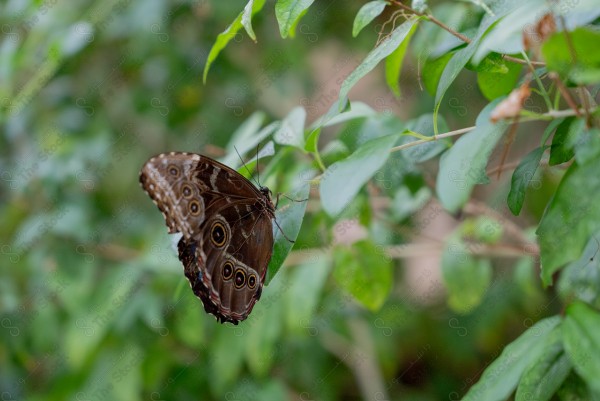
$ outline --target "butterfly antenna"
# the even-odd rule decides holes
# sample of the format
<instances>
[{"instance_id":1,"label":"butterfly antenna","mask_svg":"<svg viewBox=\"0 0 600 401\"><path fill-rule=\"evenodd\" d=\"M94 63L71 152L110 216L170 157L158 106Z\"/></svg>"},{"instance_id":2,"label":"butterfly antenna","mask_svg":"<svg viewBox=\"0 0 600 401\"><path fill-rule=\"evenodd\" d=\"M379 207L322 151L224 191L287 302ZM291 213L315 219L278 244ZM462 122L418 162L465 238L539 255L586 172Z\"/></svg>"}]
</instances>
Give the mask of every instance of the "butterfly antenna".
<instances>
[{"instance_id":1,"label":"butterfly antenna","mask_svg":"<svg viewBox=\"0 0 600 401\"><path fill-rule=\"evenodd\" d=\"M250 171L242 158L236 147L234 145L234 148L244 167L249 174L251 179L253 179L254 180L252 172ZM260 184L258 181L257 184L260 188ZM256 183L256 180L255 181Z\"/></svg>"}]
</instances>

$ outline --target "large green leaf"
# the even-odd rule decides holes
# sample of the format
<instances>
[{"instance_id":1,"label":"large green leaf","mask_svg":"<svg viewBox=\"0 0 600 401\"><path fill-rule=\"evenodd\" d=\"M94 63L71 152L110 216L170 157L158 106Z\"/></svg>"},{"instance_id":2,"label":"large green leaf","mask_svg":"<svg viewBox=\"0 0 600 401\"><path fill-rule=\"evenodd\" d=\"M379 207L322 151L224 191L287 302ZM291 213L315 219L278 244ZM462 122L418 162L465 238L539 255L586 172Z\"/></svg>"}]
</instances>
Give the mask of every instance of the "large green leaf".
<instances>
[{"instance_id":1,"label":"large green leaf","mask_svg":"<svg viewBox=\"0 0 600 401\"><path fill-rule=\"evenodd\" d=\"M595 30L587 28L579 28L572 32L569 32L569 38L562 32L557 32L544 43L542 47L542 53L547 64L548 70L555 71L574 82L581 85L594 84L600 81L600 55L596 48L600 40L600 33ZM574 50L575 59L572 54Z\"/></svg>"},{"instance_id":2,"label":"large green leaf","mask_svg":"<svg viewBox=\"0 0 600 401\"><path fill-rule=\"evenodd\" d=\"M364 4L358 12L354 20L352 34L353 37L356 37L364 27L370 23L374 19L381 14L385 7L388 3L383 0L375 0Z\"/></svg>"},{"instance_id":3,"label":"large green leaf","mask_svg":"<svg viewBox=\"0 0 600 401\"><path fill-rule=\"evenodd\" d=\"M498 23L492 29L482 42L480 47L474 57L476 61L483 59L491 50L499 53L510 54L518 53L523 50L523 43L522 39L523 31L530 33L535 33L536 24L542 16L548 13L554 14L558 11L566 23L569 30L578 25L583 25L592 21L600 15L600 10L596 0L579 0L575 1L563 0L556 6L543 0L531 0L514 3L511 8L511 12ZM569 55L568 50L564 55ZM592 41L588 46L592 46Z\"/></svg>"},{"instance_id":4,"label":"large green leaf","mask_svg":"<svg viewBox=\"0 0 600 401\"><path fill-rule=\"evenodd\" d=\"M286 294L286 308L285 319L288 327L292 332L301 333L306 333L306 325L310 322L317 307L321 293L330 269L331 262L329 257L325 253L303 261L301 265L294 267L289 279L290 283L290 287Z\"/></svg>"},{"instance_id":5,"label":"large green leaf","mask_svg":"<svg viewBox=\"0 0 600 401\"><path fill-rule=\"evenodd\" d=\"M575 117L569 117L559 124L554 134L550 151L549 165L551 166L564 163L572 159L574 155L574 145L575 139L583 128L583 120L579 119L575 119Z\"/></svg>"},{"instance_id":6,"label":"large green leaf","mask_svg":"<svg viewBox=\"0 0 600 401\"><path fill-rule=\"evenodd\" d=\"M397 145L410 143L419 140L427 138L433 139L434 135L434 123L433 114L427 113L407 122L403 135ZM419 163L431 159L450 147L452 143L450 139L445 139L433 140L400 151L404 157L412 163ZM441 115L437 120L438 128L447 131L448 127L444 118Z\"/></svg>"},{"instance_id":7,"label":"large green leaf","mask_svg":"<svg viewBox=\"0 0 600 401\"><path fill-rule=\"evenodd\" d=\"M552 284L552 275L563 265L580 257L584 247L592 234L600 230L600 205L597 200L600 199L600 159L596 158L583 165L573 164L564 176L554 196L547 207L536 232L539 238L542 274L541 274L544 285Z\"/></svg>"},{"instance_id":8,"label":"large green leaf","mask_svg":"<svg viewBox=\"0 0 600 401\"><path fill-rule=\"evenodd\" d=\"M267 269L267 274L265 282L267 284L274 278L293 246L293 241L297 238L304 216L310 187L306 183L295 191L285 195L292 199L286 205L277 209L275 219L273 226L274 238L274 245L273 254Z\"/></svg>"},{"instance_id":9,"label":"large green leaf","mask_svg":"<svg viewBox=\"0 0 600 401\"><path fill-rule=\"evenodd\" d=\"M262 129L260 128L265 118L265 114L261 112L255 112L240 125L233 134L226 148L226 156L221 159L224 164L236 168L242 164L239 155L244 155L248 152L252 151L256 151L258 145L278 128L278 123L271 123ZM255 157L255 154L250 155Z\"/></svg>"},{"instance_id":10,"label":"large green leaf","mask_svg":"<svg viewBox=\"0 0 600 401\"><path fill-rule=\"evenodd\" d=\"M535 360L524 373L519 383L515 397L515 401L545 401L550 400L553 395L563 382L571 370L572 366L568 356L564 352L561 327L557 327L547 336L544 342L544 352L540 355L539 359Z\"/></svg>"},{"instance_id":11,"label":"large green leaf","mask_svg":"<svg viewBox=\"0 0 600 401\"><path fill-rule=\"evenodd\" d=\"M305 145L304 134L304 127L306 116L306 110L300 106L294 108L281 122L278 129L274 134L273 137L276 142L283 145L289 145L304 149Z\"/></svg>"},{"instance_id":12,"label":"large green leaf","mask_svg":"<svg viewBox=\"0 0 600 401\"><path fill-rule=\"evenodd\" d=\"M576 139L574 144L575 158L579 164L583 164L600 156L600 129L593 127L588 129L583 125Z\"/></svg>"},{"instance_id":13,"label":"large green leaf","mask_svg":"<svg viewBox=\"0 0 600 401\"><path fill-rule=\"evenodd\" d=\"M251 22L252 16L262 8L264 4L265 0L249 0L242 13L241 23L252 40L256 42L256 38ZM255 2L257 2L260 4L256 4L256 10L255 7Z\"/></svg>"},{"instance_id":14,"label":"large green leaf","mask_svg":"<svg viewBox=\"0 0 600 401\"><path fill-rule=\"evenodd\" d=\"M534 177L546 147L540 147L533 150L522 159L512 176L511 183L511 188L507 199L508 207L514 215L519 215L523 204L527 188Z\"/></svg>"},{"instance_id":15,"label":"large green leaf","mask_svg":"<svg viewBox=\"0 0 600 401\"><path fill-rule=\"evenodd\" d=\"M241 28L245 26L248 33L253 39L255 39L253 30L252 29L250 21L252 16L262 9L266 0L250 0L245 8L227 28L223 32L219 34L208 55L203 74L203 82L206 83L206 78L211 65L219 54L234 37ZM251 8L251 13L248 9L249 5Z\"/></svg>"},{"instance_id":16,"label":"large green leaf","mask_svg":"<svg viewBox=\"0 0 600 401\"><path fill-rule=\"evenodd\" d=\"M339 102L338 106L341 110L346 104L345 99L352 88L357 82L369 72L383 59L391 54L404 41L411 31L418 18L412 18L399 26L374 49L370 52L359 66L346 78L342 84L339 95Z\"/></svg>"},{"instance_id":17,"label":"large green leaf","mask_svg":"<svg viewBox=\"0 0 600 401\"><path fill-rule=\"evenodd\" d=\"M580 258L568 264L561 273L558 285L559 292L561 296L565 301L569 302L576 299L586 302L595 307L600 309L600 233L595 233L588 242Z\"/></svg>"},{"instance_id":18,"label":"large green leaf","mask_svg":"<svg viewBox=\"0 0 600 401\"><path fill-rule=\"evenodd\" d=\"M275 13L279 26L281 37L285 38L289 35L294 38L295 28L299 20L305 13L315 0L278 0L275 6Z\"/></svg>"},{"instance_id":19,"label":"large green leaf","mask_svg":"<svg viewBox=\"0 0 600 401\"><path fill-rule=\"evenodd\" d=\"M339 246L334 249L334 276L337 282L359 302L370 310L376 311L383 305L392 287L392 261L385 255L371 242L367 240L363 240L351 245L351 247Z\"/></svg>"},{"instance_id":20,"label":"large green leaf","mask_svg":"<svg viewBox=\"0 0 600 401\"><path fill-rule=\"evenodd\" d=\"M577 373L585 379L589 386L596 391L600 391L600 345L600 313L590 307L586 304L579 302L575 302L568 307L566 317L562 329L565 349Z\"/></svg>"},{"instance_id":21,"label":"large green leaf","mask_svg":"<svg viewBox=\"0 0 600 401\"><path fill-rule=\"evenodd\" d=\"M434 114L437 115L443 98L447 90L458 75L471 59L488 30L492 25L513 8L517 1L515 0L507 0L500 2L496 2L492 4L493 13L485 15L480 24L475 35L467 46L455 52L445 67L439 81L436 93L434 110Z\"/></svg>"},{"instance_id":22,"label":"large green leaf","mask_svg":"<svg viewBox=\"0 0 600 401\"><path fill-rule=\"evenodd\" d=\"M531 29L535 26L535 22L548 11L549 7L544 0L530 0L516 3L505 17L499 19L499 22L492 27L486 36L482 41L474 57L475 63L478 63L492 51L505 54L513 54L518 53L523 50L522 36L524 29Z\"/></svg>"},{"instance_id":23,"label":"large green leaf","mask_svg":"<svg viewBox=\"0 0 600 401\"><path fill-rule=\"evenodd\" d=\"M410 29L404 40L402 42L386 59L385 68L387 85L388 85L396 97L400 97L400 93L399 78L403 63L407 48L412 36L416 30L418 23L415 23Z\"/></svg>"},{"instance_id":24,"label":"large green leaf","mask_svg":"<svg viewBox=\"0 0 600 401\"><path fill-rule=\"evenodd\" d=\"M492 268L489 260L485 259L476 258L471 255L463 242L460 239L454 238L449 240L443 251L441 261L442 273L445 285L448 291L448 303L451 309L459 313L468 313L480 304L490 284L492 276Z\"/></svg>"},{"instance_id":25,"label":"large green leaf","mask_svg":"<svg viewBox=\"0 0 600 401\"><path fill-rule=\"evenodd\" d=\"M334 216L338 215L350 202L366 182L377 173L389 157L389 151L398 139L398 135L389 135L382 137L373 139L360 146L356 151L347 158L333 164L325 171L321 180L320 189L321 201L325 210L329 215Z\"/></svg>"},{"instance_id":26,"label":"large green leaf","mask_svg":"<svg viewBox=\"0 0 600 401\"><path fill-rule=\"evenodd\" d=\"M506 400L516 387L524 371L546 351L545 339L561 321L559 315L541 320L526 331L518 338L504 348L500 356L490 365L486 368L478 382L470 388L462 401L497 401Z\"/></svg>"},{"instance_id":27,"label":"large green leaf","mask_svg":"<svg viewBox=\"0 0 600 401\"><path fill-rule=\"evenodd\" d=\"M422 74L423 84L430 95L435 96L439 83L441 76L447 65L454 53L450 52L434 59L429 59L425 61Z\"/></svg>"},{"instance_id":28,"label":"large green leaf","mask_svg":"<svg viewBox=\"0 0 600 401\"><path fill-rule=\"evenodd\" d=\"M466 203L470 196L473 187L477 184L487 183L489 180L485 172L489 157L491 153L507 127L506 123L501 121L494 124L490 120L490 113L502 99L498 99L485 107L477 118L475 129L459 138L451 149L441 156L440 167L436 185L438 196L443 206L451 212L456 212Z\"/></svg>"},{"instance_id":29,"label":"large green leaf","mask_svg":"<svg viewBox=\"0 0 600 401\"><path fill-rule=\"evenodd\" d=\"M478 71L477 78L478 85L483 95L490 101L502 96L507 95L514 89L520 75L523 65L517 63L501 60L500 63L506 67L506 72L484 71Z\"/></svg>"}]
</instances>

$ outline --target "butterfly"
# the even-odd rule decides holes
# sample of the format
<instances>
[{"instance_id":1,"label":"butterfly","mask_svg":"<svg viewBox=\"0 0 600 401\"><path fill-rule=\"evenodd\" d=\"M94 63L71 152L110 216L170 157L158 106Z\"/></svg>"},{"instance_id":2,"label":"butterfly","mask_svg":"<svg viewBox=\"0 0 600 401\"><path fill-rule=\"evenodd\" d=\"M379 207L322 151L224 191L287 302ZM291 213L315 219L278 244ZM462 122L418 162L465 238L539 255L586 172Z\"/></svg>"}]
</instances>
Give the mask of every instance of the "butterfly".
<instances>
[{"instance_id":1,"label":"butterfly","mask_svg":"<svg viewBox=\"0 0 600 401\"><path fill-rule=\"evenodd\" d=\"M201 299L207 313L213 314L221 323L230 322L236 325L246 319L261 296L262 289L273 248L273 224L276 208L271 199L271 191L265 186L257 186L233 169L211 158L194 153L170 152L151 157L143 166L140 173L140 182L142 187L162 212L169 232L183 234L178 243L179 260L183 263L184 271L194 293Z\"/></svg>"}]
</instances>

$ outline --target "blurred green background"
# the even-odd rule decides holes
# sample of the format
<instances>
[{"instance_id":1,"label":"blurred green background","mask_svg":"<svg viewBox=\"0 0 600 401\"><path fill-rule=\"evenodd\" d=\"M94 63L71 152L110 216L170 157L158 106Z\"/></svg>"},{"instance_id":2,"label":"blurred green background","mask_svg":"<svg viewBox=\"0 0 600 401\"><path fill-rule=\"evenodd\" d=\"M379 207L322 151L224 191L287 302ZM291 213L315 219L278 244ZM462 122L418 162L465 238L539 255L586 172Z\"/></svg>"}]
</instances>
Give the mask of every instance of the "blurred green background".
<instances>
[{"instance_id":1,"label":"blurred green background","mask_svg":"<svg viewBox=\"0 0 600 401\"><path fill-rule=\"evenodd\" d=\"M330 253L332 240L356 228L358 220L375 240L368 250L378 253L378 244L411 242L410 212L399 210L396 227L390 232L370 209L366 192L353 204L358 217L346 219L347 227L326 216L313 196L294 252L264 293L249 319L236 327L217 324L191 292L160 213L139 187L138 172L144 162L156 153L179 150L220 157L233 134L251 115L263 124L285 117L296 105L306 107L308 124L326 112L336 99L340 84L371 50L388 15L384 15L353 40L350 27L362 2L317 1L299 23L295 39L281 39L270 1L252 21L259 43L240 32L212 65L205 86L201 78L207 55L217 35L237 16L247 2L128 0L109 1L7 0L0 5L0 400L214 400L459 399L506 344L536 321L559 310L557 298L541 292L531 258L522 259L513 270L514 258L502 259L481 305L466 316L448 310L438 269L425 269L440 258L426 249L415 255L410 269L402 258L384 261L393 268L393 288L381 309L371 311L361 306L337 285L332 274L333 262L344 263L353 255ZM359 82L351 97L364 102L382 115L406 119L431 111L433 99L419 84L416 58L408 56L401 81L402 95L398 100L387 90L380 68ZM475 85L475 74L466 71L452 87L441 110L453 130L471 125L485 101ZM313 171L313 162L302 153L279 148L272 164L263 163L266 182L274 192L287 191L302 172ZM368 128L363 121L325 130L322 143L335 155L336 134L351 136ZM448 218L434 201L419 220L422 227ZM424 187L435 168L427 165L410 179L414 188ZM540 213L550 191L542 186L530 210ZM506 184L506 179L493 185L487 194Z\"/></svg>"}]
</instances>

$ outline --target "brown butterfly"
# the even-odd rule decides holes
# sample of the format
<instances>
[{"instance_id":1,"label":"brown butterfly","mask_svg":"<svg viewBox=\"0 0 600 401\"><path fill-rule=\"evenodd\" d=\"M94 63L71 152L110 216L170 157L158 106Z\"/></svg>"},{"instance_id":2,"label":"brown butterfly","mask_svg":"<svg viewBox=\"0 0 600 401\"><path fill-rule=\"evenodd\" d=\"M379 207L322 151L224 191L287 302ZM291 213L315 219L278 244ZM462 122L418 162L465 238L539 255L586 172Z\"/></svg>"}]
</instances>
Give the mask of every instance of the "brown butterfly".
<instances>
[{"instance_id":1,"label":"brown butterfly","mask_svg":"<svg viewBox=\"0 0 600 401\"><path fill-rule=\"evenodd\" d=\"M218 321L236 324L248 317L254 305L260 298L267 269L273 251L273 220L275 216L275 206L271 200L271 191L261 185L258 189L247 179L231 168L208 157L192 153L172 152L157 155L146 162L140 173L140 183L163 214L170 233L181 233L182 237L178 244L179 258L184 266L184 272L189 281L193 291L202 301L206 312L215 315Z\"/></svg>"}]
</instances>

